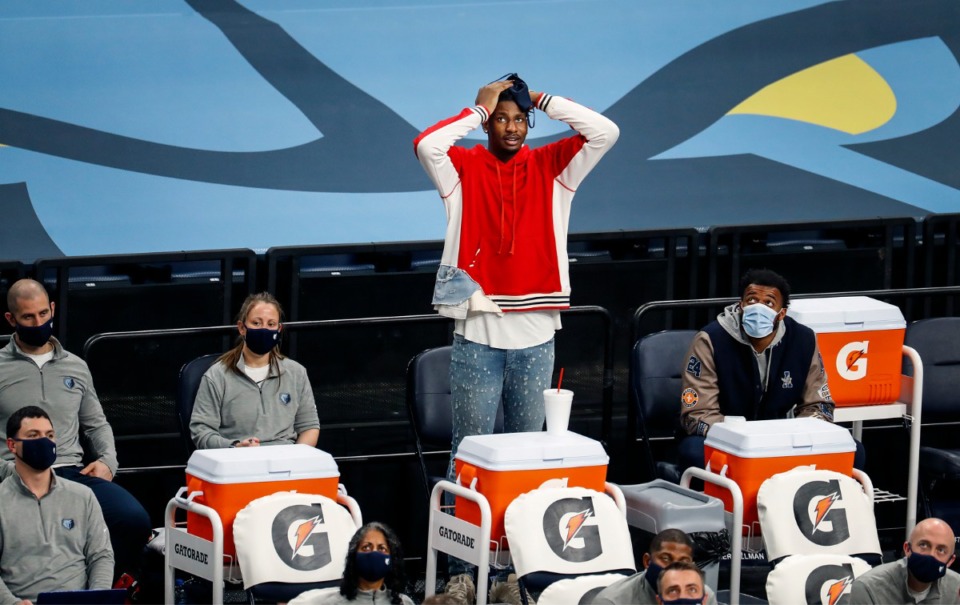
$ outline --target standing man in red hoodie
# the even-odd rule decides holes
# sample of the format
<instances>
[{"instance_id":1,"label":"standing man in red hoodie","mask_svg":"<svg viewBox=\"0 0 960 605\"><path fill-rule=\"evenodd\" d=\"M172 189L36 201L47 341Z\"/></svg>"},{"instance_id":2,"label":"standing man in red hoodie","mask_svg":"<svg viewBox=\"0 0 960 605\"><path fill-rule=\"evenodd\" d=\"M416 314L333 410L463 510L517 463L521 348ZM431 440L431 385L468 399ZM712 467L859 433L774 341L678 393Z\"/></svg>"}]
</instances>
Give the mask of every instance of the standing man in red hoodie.
<instances>
[{"instance_id":1,"label":"standing man in red hoodie","mask_svg":"<svg viewBox=\"0 0 960 605\"><path fill-rule=\"evenodd\" d=\"M567 99L530 90L515 73L481 88L473 105L425 130L414 142L417 157L441 195L447 215L445 243L432 303L440 314L456 319L451 365L453 440L449 476L453 479L453 458L463 436L492 433L499 404L503 401L505 432L541 431L544 419L542 391L549 386L554 366L554 332L560 328L560 310L569 307L570 288L566 242L572 200L583 179L619 138L618 126L604 116ZM577 133L534 150L524 145L535 108L569 125ZM467 148L454 144L480 126L488 136L487 144Z\"/></svg>"}]
</instances>

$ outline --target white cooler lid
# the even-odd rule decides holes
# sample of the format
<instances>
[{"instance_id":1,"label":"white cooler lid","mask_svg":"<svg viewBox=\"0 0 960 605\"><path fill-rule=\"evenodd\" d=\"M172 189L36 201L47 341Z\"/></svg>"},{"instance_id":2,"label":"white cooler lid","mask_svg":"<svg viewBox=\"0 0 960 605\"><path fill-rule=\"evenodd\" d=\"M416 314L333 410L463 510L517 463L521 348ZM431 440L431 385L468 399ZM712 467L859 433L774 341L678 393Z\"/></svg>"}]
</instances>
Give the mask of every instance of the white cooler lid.
<instances>
[{"instance_id":1,"label":"white cooler lid","mask_svg":"<svg viewBox=\"0 0 960 605\"><path fill-rule=\"evenodd\" d=\"M829 422L815 418L806 417L800 418L716 423L711 427L706 437L705 445L744 458L759 458L854 452L856 448L853 438L847 429Z\"/></svg>"},{"instance_id":2,"label":"white cooler lid","mask_svg":"<svg viewBox=\"0 0 960 605\"><path fill-rule=\"evenodd\" d=\"M846 332L856 332L872 330L882 330L903 329L907 326L902 313L897 306L864 296L852 296L848 297L830 297L792 300L786 314L819 333Z\"/></svg>"},{"instance_id":3,"label":"white cooler lid","mask_svg":"<svg viewBox=\"0 0 960 605\"><path fill-rule=\"evenodd\" d=\"M560 435L554 435L542 432L511 433L471 436L465 437L458 447L456 458L478 467L495 471L518 470L530 470L569 467L604 466L608 464L609 458L600 442L570 431Z\"/></svg>"},{"instance_id":4,"label":"white cooler lid","mask_svg":"<svg viewBox=\"0 0 960 605\"><path fill-rule=\"evenodd\" d=\"M338 465L329 453L304 444L197 450L190 456L187 464L186 473L202 480L218 484L247 483L303 479L339 477Z\"/></svg>"}]
</instances>

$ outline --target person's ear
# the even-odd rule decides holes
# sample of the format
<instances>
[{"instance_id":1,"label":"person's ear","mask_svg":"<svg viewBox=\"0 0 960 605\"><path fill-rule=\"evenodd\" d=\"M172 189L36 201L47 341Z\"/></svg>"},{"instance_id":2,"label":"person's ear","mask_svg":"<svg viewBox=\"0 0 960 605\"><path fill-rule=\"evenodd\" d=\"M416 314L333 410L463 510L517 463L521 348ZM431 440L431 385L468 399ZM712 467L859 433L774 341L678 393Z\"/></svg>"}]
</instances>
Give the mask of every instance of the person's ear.
<instances>
[{"instance_id":1,"label":"person's ear","mask_svg":"<svg viewBox=\"0 0 960 605\"><path fill-rule=\"evenodd\" d=\"M16 327L16 322L12 313L8 312L4 312L4 316L8 322L11 327Z\"/></svg>"},{"instance_id":2,"label":"person's ear","mask_svg":"<svg viewBox=\"0 0 960 605\"><path fill-rule=\"evenodd\" d=\"M237 324L238 331L241 337L245 337L246 327L244 322L242 321L238 321Z\"/></svg>"},{"instance_id":3,"label":"person's ear","mask_svg":"<svg viewBox=\"0 0 960 605\"><path fill-rule=\"evenodd\" d=\"M649 565L651 558L651 557L649 553L644 553L642 557L642 561L643 569L645 569L650 566Z\"/></svg>"}]
</instances>

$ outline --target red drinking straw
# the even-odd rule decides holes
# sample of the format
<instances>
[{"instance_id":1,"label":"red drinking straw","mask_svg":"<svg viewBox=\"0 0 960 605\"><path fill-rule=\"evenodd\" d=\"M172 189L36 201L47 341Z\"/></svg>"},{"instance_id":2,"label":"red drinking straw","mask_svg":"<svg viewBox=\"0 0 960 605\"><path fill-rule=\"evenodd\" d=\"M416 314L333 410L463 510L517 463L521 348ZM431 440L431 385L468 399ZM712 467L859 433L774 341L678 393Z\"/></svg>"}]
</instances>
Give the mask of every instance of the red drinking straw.
<instances>
[{"instance_id":1,"label":"red drinking straw","mask_svg":"<svg viewBox=\"0 0 960 605\"><path fill-rule=\"evenodd\" d=\"M558 382L557 393L559 394L561 390L561 386L563 378L564 368L561 368L559 375Z\"/></svg>"}]
</instances>

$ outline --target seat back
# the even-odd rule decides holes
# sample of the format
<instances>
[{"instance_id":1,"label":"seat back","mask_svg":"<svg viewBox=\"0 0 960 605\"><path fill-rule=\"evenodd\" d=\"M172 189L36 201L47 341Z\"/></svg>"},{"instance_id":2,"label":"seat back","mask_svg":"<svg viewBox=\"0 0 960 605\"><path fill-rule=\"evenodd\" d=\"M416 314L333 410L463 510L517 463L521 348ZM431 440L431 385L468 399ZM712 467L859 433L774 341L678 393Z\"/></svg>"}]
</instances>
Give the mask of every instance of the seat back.
<instances>
[{"instance_id":1,"label":"seat back","mask_svg":"<svg viewBox=\"0 0 960 605\"><path fill-rule=\"evenodd\" d=\"M520 495L506 509L504 523L507 538L516 572L531 590L537 590L566 577L605 573L633 574L636 568L626 518L612 498L603 493L580 487L564 488L541 488Z\"/></svg>"},{"instance_id":2,"label":"seat back","mask_svg":"<svg viewBox=\"0 0 960 605\"><path fill-rule=\"evenodd\" d=\"M195 400L197 395L202 377L222 354L216 353L201 356L190 361L183 365L179 373L176 397L176 410L182 439L188 455L194 451L195 447L192 440L189 427Z\"/></svg>"},{"instance_id":3,"label":"seat back","mask_svg":"<svg viewBox=\"0 0 960 605\"><path fill-rule=\"evenodd\" d=\"M810 467L799 467L790 471L777 474L763 482L757 494L758 515L768 559L773 561L789 555L804 554L841 554L867 557L878 562L881 551L872 503L858 481L843 474L827 470L815 470Z\"/></svg>"},{"instance_id":4,"label":"seat back","mask_svg":"<svg viewBox=\"0 0 960 605\"><path fill-rule=\"evenodd\" d=\"M795 555L786 557L767 575L766 592L769 602L787 605L837 605L848 603L853 581L872 567L860 558L837 554L815 554L813 555Z\"/></svg>"},{"instance_id":5,"label":"seat back","mask_svg":"<svg viewBox=\"0 0 960 605\"><path fill-rule=\"evenodd\" d=\"M960 317L943 317L920 320L908 325L905 334L905 344L916 350L923 362L923 392L922 419L925 424L944 422L960 422L960 404L958 404L958 395L960 384L956 370L960 364Z\"/></svg>"},{"instance_id":6,"label":"seat back","mask_svg":"<svg viewBox=\"0 0 960 605\"><path fill-rule=\"evenodd\" d=\"M412 358L407 367L407 390L406 401L416 443L416 450L428 496L432 487L424 458L425 449L449 452L452 441L452 401L450 380L451 346L443 346L423 351ZM503 414L502 406L498 410L495 431L500 433L503 428Z\"/></svg>"},{"instance_id":7,"label":"seat back","mask_svg":"<svg viewBox=\"0 0 960 605\"><path fill-rule=\"evenodd\" d=\"M633 430L643 440L651 478L677 479L672 472L665 472L663 466L658 470L651 442L651 438L673 437L679 425L681 385L681 377L685 364L685 356L697 331L693 330L666 330L645 336L635 344L631 355L630 372L630 398L636 412L637 425ZM669 460L667 468L674 467L673 460Z\"/></svg>"},{"instance_id":8,"label":"seat back","mask_svg":"<svg viewBox=\"0 0 960 605\"><path fill-rule=\"evenodd\" d=\"M237 513L233 527L234 538L245 589L266 584L290 584L303 585L301 592L339 581L342 576L350 540L357 529L351 514L335 501L324 496L289 492L281 492L254 500Z\"/></svg>"},{"instance_id":9,"label":"seat back","mask_svg":"<svg viewBox=\"0 0 960 605\"><path fill-rule=\"evenodd\" d=\"M537 605L578 605L582 603L591 603L599 592L614 583L629 576L623 574L601 574L597 575L590 575L561 580L553 583L543 590L537 600Z\"/></svg>"}]
</instances>

